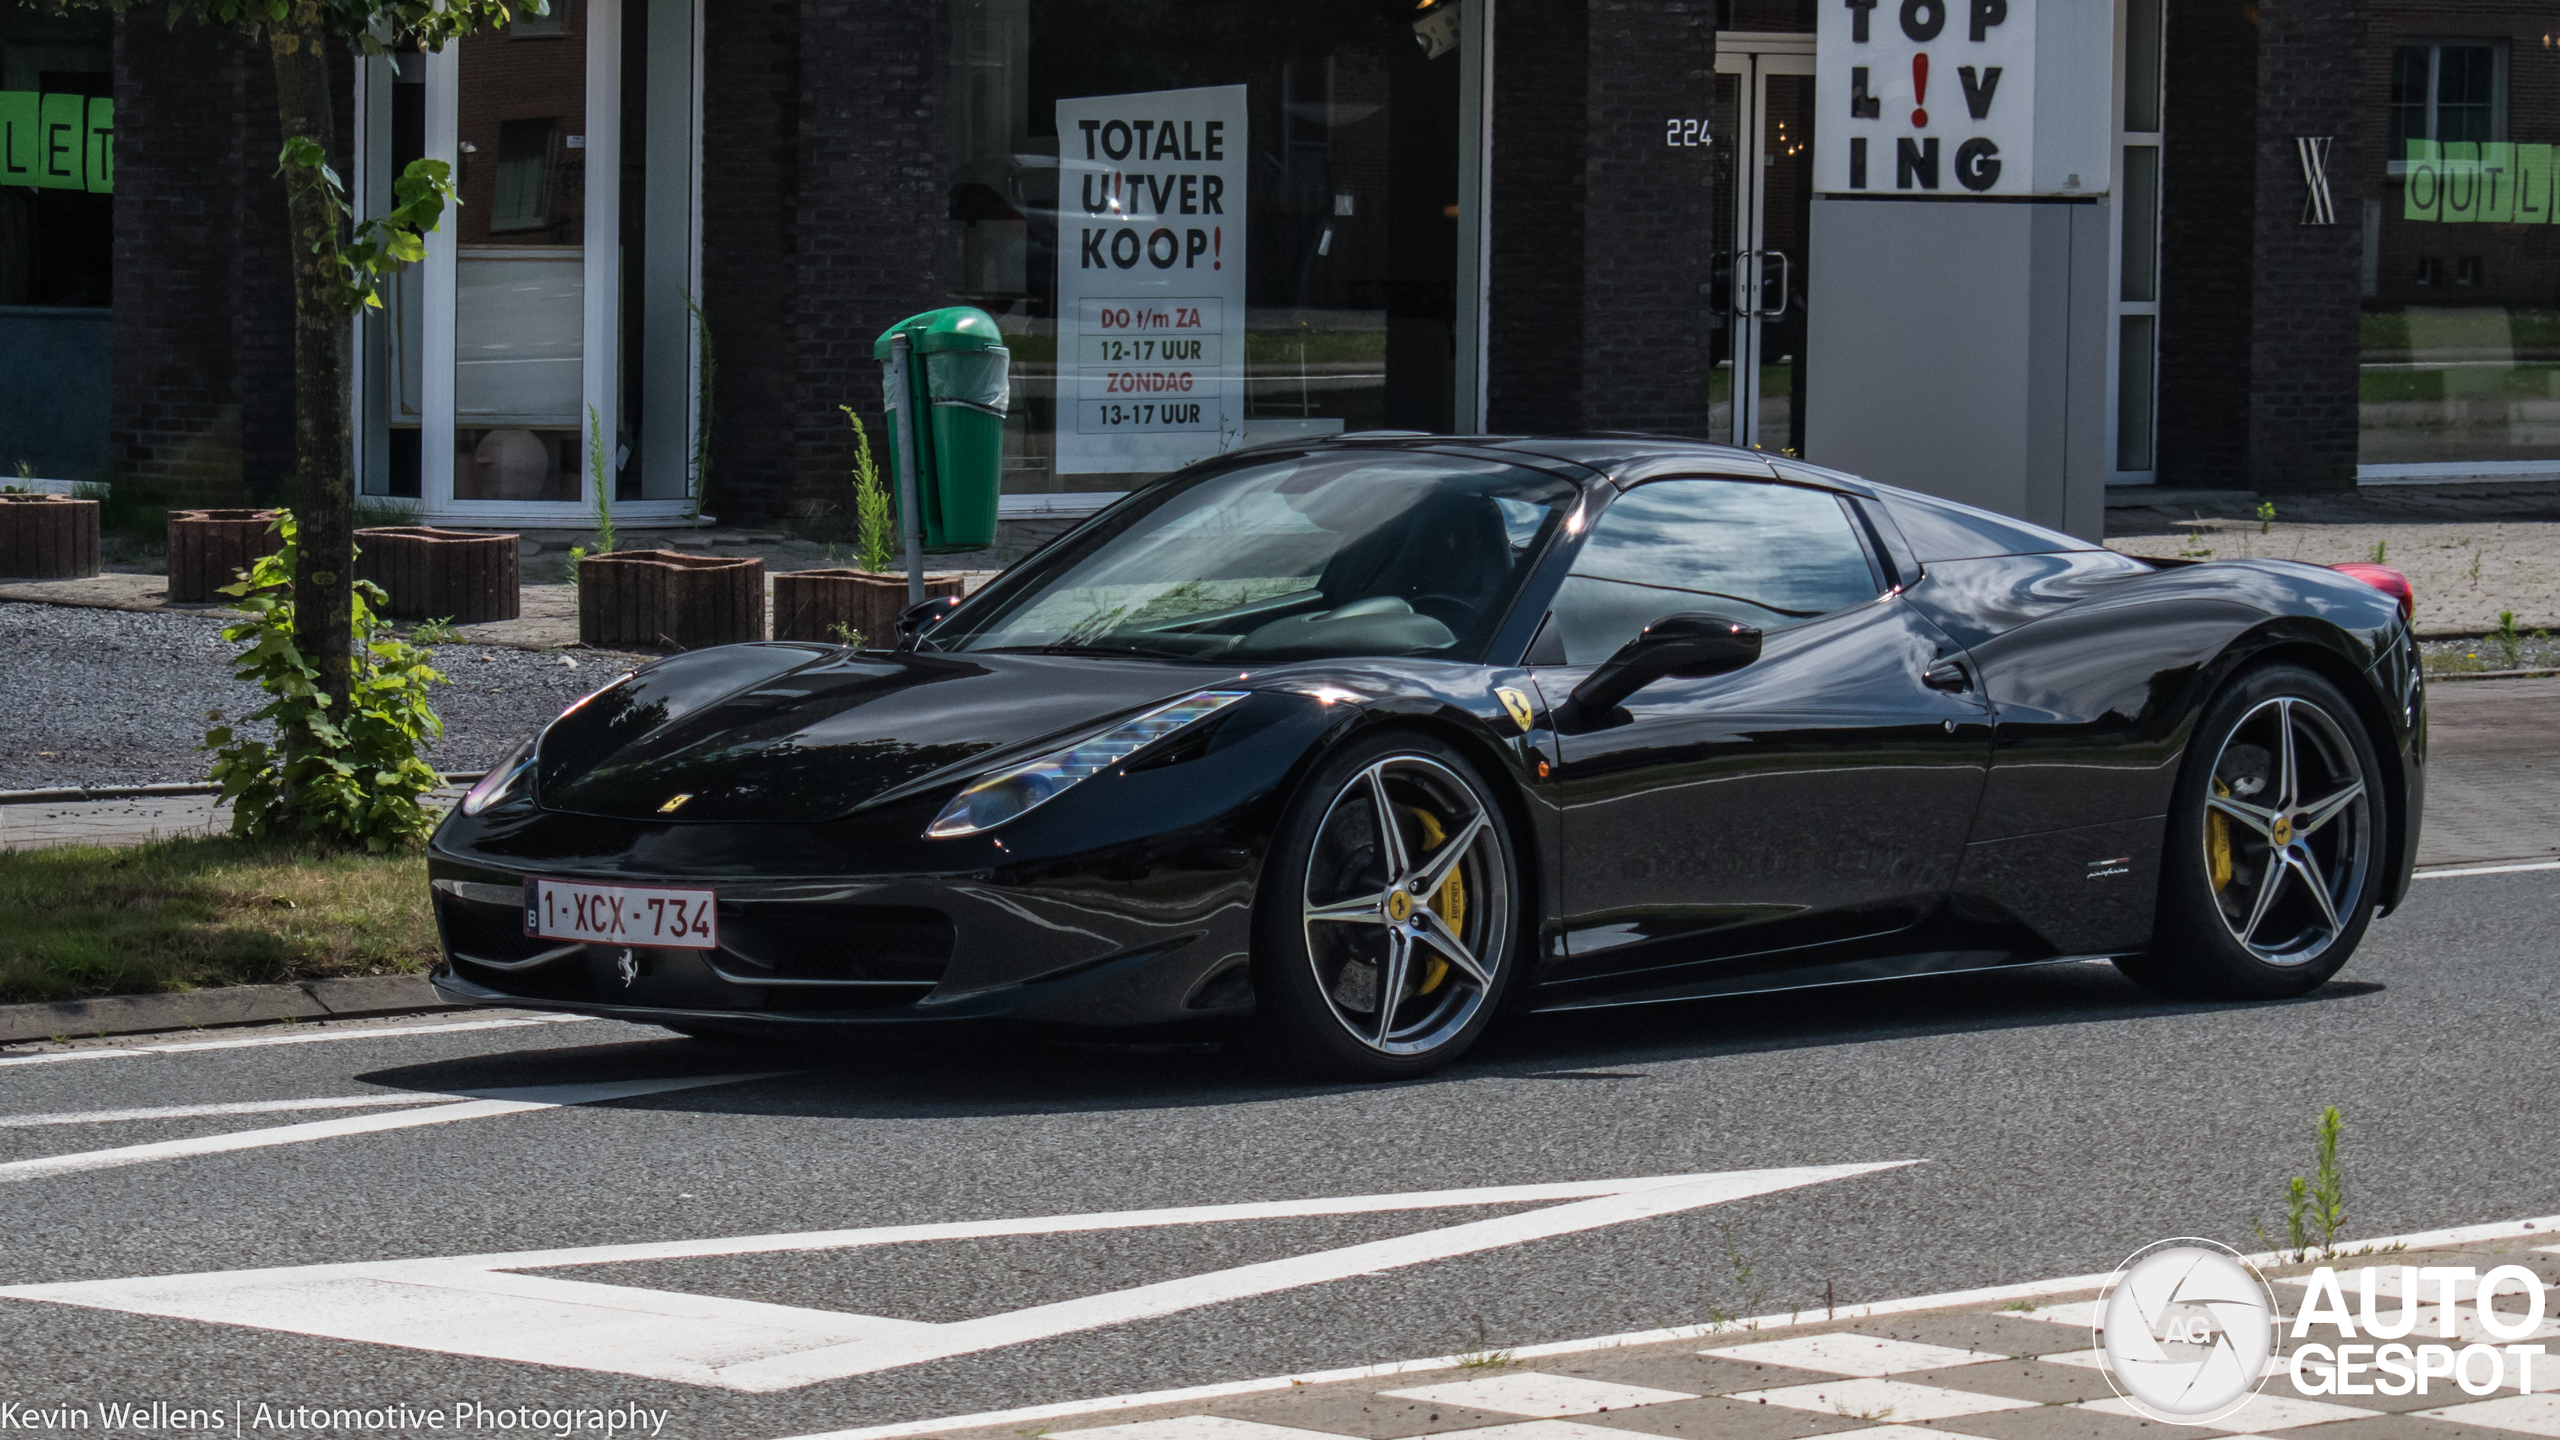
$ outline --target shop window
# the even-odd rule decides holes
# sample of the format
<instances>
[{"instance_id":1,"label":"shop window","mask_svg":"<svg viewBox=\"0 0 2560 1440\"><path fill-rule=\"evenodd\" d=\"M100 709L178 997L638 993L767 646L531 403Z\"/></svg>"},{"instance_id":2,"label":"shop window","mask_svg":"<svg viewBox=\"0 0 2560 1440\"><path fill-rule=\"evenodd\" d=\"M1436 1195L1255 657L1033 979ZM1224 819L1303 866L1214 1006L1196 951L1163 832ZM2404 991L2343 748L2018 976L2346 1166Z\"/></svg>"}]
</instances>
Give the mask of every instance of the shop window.
<instances>
[{"instance_id":1,"label":"shop window","mask_svg":"<svg viewBox=\"0 0 2560 1440\"><path fill-rule=\"evenodd\" d=\"M104 12L0 0L0 478L103 479L107 462L113 238L114 118L111 21Z\"/></svg>"},{"instance_id":2,"label":"shop window","mask_svg":"<svg viewBox=\"0 0 2560 1440\"><path fill-rule=\"evenodd\" d=\"M1407 5L1328 0L1277 7L1249 0L1134 6L1119 0L953 0L951 166L945 275L951 298L997 315L1013 355L1014 406L1007 427L1004 489L1012 495L1122 491L1155 474L1249 444L1378 428L1448 431L1476 423L1466 350L1475 289L1461 273L1472 213L1461 214L1468 46L1434 47Z\"/></svg>"},{"instance_id":3,"label":"shop window","mask_svg":"<svg viewBox=\"0 0 2560 1440\"><path fill-rule=\"evenodd\" d=\"M2560 120L2546 105L2510 110L2510 94L2535 95L2560 82L2560 52L2543 44L2538 28L2529 34L2402 41L2393 48L2387 89L2369 98L2381 112L2368 121L2385 144L2367 163L2366 272L2359 393L2360 463L2370 477L2480 473L2481 466L2560 469L2560 273L2560 234L2552 204Z\"/></svg>"},{"instance_id":4,"label":"shop window","mask_svg":"<svg viewBox=\"0 0 2560 1440\"><path fill-rule=\"evenodd\" d=\"M501 123L495 180L496 192L490 229L495 232L537 229L549 224L548 196L554 127L554 119L510 120Z\"/></svg>"},{"instance_id":5,"label":"shop window","mask_svg":"<svg viewBox=\"0 0 2560 1440\"><path fill-rule=\"evenodd\" d=\"M508 32L511 39L559 38L567 34L565 23L569 0L551 0L548 13L536 15L527 8L519 7L510 22Z\"/></svg>"},{"instance_id":6,"label":"shop window","mask_svg":"<svg viewBox=\"0 0 2560 1440\"><path fill-rule=\"evenodd\" d=\"M88 10L57 14L0 0L0 306L107 307L111 301L113 114L111 21Z\"/></svg>"}]
</instances>

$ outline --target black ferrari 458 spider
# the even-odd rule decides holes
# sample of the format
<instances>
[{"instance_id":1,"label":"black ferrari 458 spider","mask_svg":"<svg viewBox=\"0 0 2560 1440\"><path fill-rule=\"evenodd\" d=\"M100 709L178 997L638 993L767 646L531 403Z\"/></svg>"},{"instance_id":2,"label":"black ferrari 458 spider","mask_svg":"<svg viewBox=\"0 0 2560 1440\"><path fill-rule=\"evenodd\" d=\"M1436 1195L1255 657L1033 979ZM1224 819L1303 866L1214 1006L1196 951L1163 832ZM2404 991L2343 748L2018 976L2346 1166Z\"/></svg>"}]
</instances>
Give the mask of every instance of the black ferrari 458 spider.
<instances>
[{"instance_id":1,"label":"black ferrari 458 spider","mask_svg":"<svg viewBox=\"0 0 2560 1440\"><path fill-rule=\"evenodd\" d=\"M896 649L748 643L661 658L579 702L479 785L435 834L430 865L448 999L632 1018L699 1035L996 1021L1119 1035L1241 1029L1287 1059L1339 1075L1409 1076L1461 1054L1500 1012L1586 1008L2102 957L2157 991L2193 996L2286 997L2322 984L2408 888L2420 822L2425 724L2405 581L2275 560L2145 561L1999 516L1754 452L1649 438L1499 439L1360 436L1222 456L1136 491L960 601L918 607Z\"/></svg>"}]
</instances>

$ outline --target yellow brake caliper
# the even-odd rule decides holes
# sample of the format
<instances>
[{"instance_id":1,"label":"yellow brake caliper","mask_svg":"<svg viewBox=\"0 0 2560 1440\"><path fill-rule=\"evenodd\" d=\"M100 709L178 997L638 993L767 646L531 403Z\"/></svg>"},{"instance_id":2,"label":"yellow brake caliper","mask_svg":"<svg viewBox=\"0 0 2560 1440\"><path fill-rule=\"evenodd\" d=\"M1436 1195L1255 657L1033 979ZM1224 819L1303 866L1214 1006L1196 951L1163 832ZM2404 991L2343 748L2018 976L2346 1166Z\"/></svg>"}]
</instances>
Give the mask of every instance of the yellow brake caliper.
<instances>
[{"instance_id":1,"label":"yellow brake caliper","mask_svg":"<svg viewBox=\"0 0 2560 1440\"><path fill-rule=\"evenodd\" d=\"M1453 934L1461 934L1466 902L1463 880L1458 870L1453 869L1435 895L1423 898L1425 904L1439 916ZM1423 832L1425 853L1436 850L1447 840L1445 829L1435 817L1418 807L1408 807ZM1429 994L1445 979L1450 967L1447 961L1436 954L1427 954L1428 968L1417 994Z\"/></svg>"},{"instance_id":2,"label":"yellow brake caliper","mask_svg":"<svg viewBox=\"0 0 2560 1440\"><path fill-rule=\"evenodd\" d=\"M2232 879L2233 871L2227 819L2220 811L2208 811L2206 845L2208 853L2212 886L2217 891L2226 887ZM2212 782L2216 795L2227 798L2231 795L2230 787L2216 776Z\"/></svg>"}]
</instances>

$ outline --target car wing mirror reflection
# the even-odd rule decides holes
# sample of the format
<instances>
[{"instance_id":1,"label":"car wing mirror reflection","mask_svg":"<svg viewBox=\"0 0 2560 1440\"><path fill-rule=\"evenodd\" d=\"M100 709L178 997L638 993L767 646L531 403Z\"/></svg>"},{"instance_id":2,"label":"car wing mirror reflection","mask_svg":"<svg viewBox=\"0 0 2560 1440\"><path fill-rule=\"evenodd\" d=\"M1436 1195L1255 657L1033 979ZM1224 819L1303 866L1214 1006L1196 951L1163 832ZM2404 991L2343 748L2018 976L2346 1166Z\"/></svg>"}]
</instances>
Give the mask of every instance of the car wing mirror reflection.
<instances>
[{"instance_id":1,"label":"car wing mirror reflection","mask_svg":"<svg viewBox=\"0 0 2560 1440\"><path fill-rule=\"evenodd\" d=\"M1599 729L1624 719L1617 708L1628 697L1657 680L1670 677L1695 678L1731 672L1759 659L1763 635L1759 628L1725 617L1701 613L1682 613L1659 619L1622 647L1571 691L1567 707L1568 729Z\"/></svg>"},{"instance_id":2,"label":"car wing mirror reflection","mask_svg":"<svg viewBox=\"0 0 2560 1440\"><path fill-rule=\"evenodd\" d=\"M918 639L947 617L961 603L960 596L943 596L921 602L902 611L897 622L897 649L913 649Z\"/></svg>"}]
</instances>

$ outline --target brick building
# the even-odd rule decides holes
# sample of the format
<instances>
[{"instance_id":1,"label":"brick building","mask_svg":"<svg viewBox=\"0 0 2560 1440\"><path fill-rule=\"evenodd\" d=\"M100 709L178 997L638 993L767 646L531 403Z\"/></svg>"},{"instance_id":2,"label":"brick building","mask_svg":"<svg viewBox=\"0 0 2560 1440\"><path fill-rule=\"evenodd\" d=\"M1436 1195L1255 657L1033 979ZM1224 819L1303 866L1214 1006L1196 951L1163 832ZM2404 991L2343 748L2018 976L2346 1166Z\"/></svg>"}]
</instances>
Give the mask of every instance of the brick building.
<instances>
[{"instance_id":1,"label":"brick building","mask_svg":"<svg viewBox=\"0 0 2560 1440\"><path fill-rule=\"evenodd\" d=\"M354 340L359 483L453 523L575 524L602 472L628 526L682 523L697 503L726 522L775 523L840 507L853 407L878 425L874 336L900 316L951 302L987 308L1008 331L1016 379L1005 453L1008 516L1074 515L1160 470L1234 444L1343 430L1658 429L1789 450L2086 530L2104 484L2335 489L2368 477L2560 466L2560 292L2550 220L2560 10L2496 0L2116 0L2080 104L2103 123L2103 180L2030 196L1852 197L1815 160L1873 112L1820 77L1833 25L1892 6L1824 12L1802 0L937 0L573 0L437 54L346 63L340 150L364 208L380 210L399 166L426 155L455 165L465 207ZM23 2L0 12L1 118L74 114L90 129L77 186L0 175L0 456L214 501L267 494L291 462L278 141L262 51L154 19L48 18ZM1116 404L1114 385L1170 383L1130 367L1095 318L1159 266L1206 302L1196 405ZM1974 296L1908 265L1996 220L2021 238L2013 325L1910 349ZM2335 224L2306 223L2305 138L2319 142ZM2009 16L2084 23L2072 0L2007 0ZM1132 229L1125 275L1088 234L1102 222ZM1181 184L1216 184L1219 208L1177 212ZM1959 447L1932 461L1906 439L1935 428ZM1948 464L2019 472L1974 490ZM1241 143L1208 159L1204 126Z\"/></svg>"}]
</instances>

